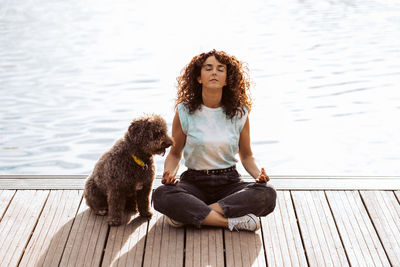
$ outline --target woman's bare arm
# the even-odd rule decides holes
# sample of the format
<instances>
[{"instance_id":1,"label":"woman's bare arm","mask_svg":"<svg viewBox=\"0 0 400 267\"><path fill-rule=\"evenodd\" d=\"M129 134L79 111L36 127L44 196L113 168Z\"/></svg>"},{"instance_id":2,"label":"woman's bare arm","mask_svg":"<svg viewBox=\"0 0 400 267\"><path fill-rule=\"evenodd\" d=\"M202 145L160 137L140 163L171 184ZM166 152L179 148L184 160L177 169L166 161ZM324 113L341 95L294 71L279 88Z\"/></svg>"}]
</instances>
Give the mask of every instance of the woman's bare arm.
<instances>
[{"instance_id":1,"label":"woman's bare arm","mask_svg":"<svg viewBox=\"0 0 400 267\"><path fill-rule=\"evenodd\" d=\"M177 111L173 119L172 128L172 136L174 140L174 144L171 148L168 154L164 163L164 170L162 182L164 184L175 184L179 181L175 179L176 172L177 174L179 167L179 165L182 156L183 150L186 140L186 136L183 132L181 126L179 116Z\"/></svg>"},{"instance_id":2,"label":"woman's bare arm","mask_svg":"<svg viewBox=\"0 0 400 267\"><path fill-rule=\"evenodd\" d=\"M250 125L248 117L243 128L240 135L239 144L239 154L242 164L248 173L258 182L265 182L269 181L269 178L265 171L263 167L261 170L257 167L251 148L250 141Z\"/></svg>"}]
</instances>

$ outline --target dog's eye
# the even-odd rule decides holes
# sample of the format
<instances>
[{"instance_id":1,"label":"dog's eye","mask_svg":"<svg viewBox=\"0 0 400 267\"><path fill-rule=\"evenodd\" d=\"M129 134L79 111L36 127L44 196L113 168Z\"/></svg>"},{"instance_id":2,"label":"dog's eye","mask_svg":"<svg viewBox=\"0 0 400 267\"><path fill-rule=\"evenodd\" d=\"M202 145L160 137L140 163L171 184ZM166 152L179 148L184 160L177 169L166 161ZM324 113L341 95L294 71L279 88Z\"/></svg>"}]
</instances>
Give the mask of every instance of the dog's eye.
<instances>
[{"instance_id":1,"label":"dog's eye","mask_svg":"<svg viewBox=\"0 0 400 267\"><path fill-rule=\"evenodd\" d=\"M153 134L153 139L158 139L161 135L161 133L160 132L156 132L154 133Z\"/></svg>"}]
</instances>

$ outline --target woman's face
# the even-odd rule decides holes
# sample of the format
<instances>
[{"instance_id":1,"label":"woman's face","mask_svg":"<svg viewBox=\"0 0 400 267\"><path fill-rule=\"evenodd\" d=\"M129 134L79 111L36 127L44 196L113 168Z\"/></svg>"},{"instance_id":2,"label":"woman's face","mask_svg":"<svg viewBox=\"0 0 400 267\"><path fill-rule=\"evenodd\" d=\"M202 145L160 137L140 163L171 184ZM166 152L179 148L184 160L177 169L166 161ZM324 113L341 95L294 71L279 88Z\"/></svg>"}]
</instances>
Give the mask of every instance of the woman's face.
<instances>
[{"instance_id":1,"label":"woman's face","mask_svg":"<svg viewBox=\"0 0 400 267\"><path fill-rule=\"evenodd\" d=\"M216 56L209 56L205 61L202 66L200 75L197 79L200 84L201 84L203 89L221 89L226 85L227 67L226 65L219 62L215 57Z\"/></svg>"}]
</instances>

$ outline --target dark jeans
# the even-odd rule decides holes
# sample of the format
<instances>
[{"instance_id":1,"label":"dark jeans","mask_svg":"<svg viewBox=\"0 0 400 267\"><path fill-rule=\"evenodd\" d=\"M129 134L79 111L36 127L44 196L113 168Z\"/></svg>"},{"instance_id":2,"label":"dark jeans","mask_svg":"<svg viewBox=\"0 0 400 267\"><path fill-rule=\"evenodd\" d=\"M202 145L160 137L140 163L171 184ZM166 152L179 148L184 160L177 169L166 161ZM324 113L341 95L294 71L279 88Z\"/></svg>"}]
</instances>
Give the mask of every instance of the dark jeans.
<instances>
[{"instance_id":1,"label":"dark jeans","mask_svg":"<svg viewBox=\"0 0 400 267\"><path fill-rule=\"evenodd\" d=\"M155 190L153 194L153 203L156 210L177 221L199 227L203 221L210 213L211 209L208 205L218 202L222 209L226 218L233 218L243 216L250 213L260 216L265 216L273 211L275 207L276 197L276 191L269 185L265 183L247 182L242 181L239 174L236 170L218 175L209 175L201 174L187 169L181 176L180 182L176 185L162 185Z\"/></svg>"}]
</instances>

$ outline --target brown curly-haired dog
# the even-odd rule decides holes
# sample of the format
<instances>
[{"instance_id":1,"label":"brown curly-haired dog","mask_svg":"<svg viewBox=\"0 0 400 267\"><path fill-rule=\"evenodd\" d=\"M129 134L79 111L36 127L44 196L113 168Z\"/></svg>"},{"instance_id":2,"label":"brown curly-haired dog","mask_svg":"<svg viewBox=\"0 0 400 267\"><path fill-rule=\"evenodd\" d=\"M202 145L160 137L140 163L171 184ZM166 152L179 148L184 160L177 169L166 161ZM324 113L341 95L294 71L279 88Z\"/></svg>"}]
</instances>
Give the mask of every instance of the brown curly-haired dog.
<instances>
[{"instance_id":1,"label":"brown curly-haired dog","mask_svg":"<svg viewBox=\"0 0 400 267\"><path fill-rule=\"evenodd\" d=\"M124 212L135 212L139 211L140 215L146 217L151 217L150 204L149 196L152 189L152 185L155 174L155 169L153 161L153 154L164 154L166 149L173 144L172 138L167 133L167 126L165 120L157 115L151 115L133 120L124 137L117 141L111 149L102 155L85 184L84 195L88 206L98 215L104 215L108 213L108 224L114 226L120 225Z\"/></svg>"}]
</instances>

